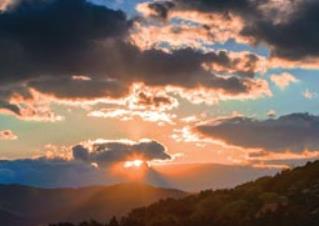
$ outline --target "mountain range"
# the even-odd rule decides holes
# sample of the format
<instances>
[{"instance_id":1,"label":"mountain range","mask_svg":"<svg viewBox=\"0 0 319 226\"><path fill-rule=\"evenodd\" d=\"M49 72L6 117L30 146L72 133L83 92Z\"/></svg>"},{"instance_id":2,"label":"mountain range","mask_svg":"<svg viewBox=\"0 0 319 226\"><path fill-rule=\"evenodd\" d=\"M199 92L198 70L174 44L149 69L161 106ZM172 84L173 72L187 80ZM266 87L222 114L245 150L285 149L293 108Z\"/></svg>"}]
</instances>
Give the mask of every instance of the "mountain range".
<instances>
[{"instance_id":1,"label":"mountain range","mask_svg":"<svg viewBox=\"0 0 319 226\"><path fill-rule=\"evenodd\" d=\"M207 190L178 199L167 199L156 202L147 207L137 208L133 210L127 215L119 220L113 218L107 223L87 222L77 225L67 223L53 224L49 226L159 226L318 226L319 218L319 161L308 163L302 167L298 167L292 170L285 170L272 177L263 177L251 182L243 184L231 189Z\"/></svg>"},{"instance_id":2,"label":"mountain range","mask_svg":"<svg viewBox=\"0 0 319 226\"><path fill-rule=\"evenodd\" d=\"M172 189L165 189L137 183L130 183L126 184L121 184L110 186L100 186L72 189L46 189L17 185L0 185L0 226L28 226L43 225L50 222L65 221L77 222L92 218L101 221L106 221L112 216L122 216L132 209L138 207L148 205L156 201L170 197L179 198L184 197L187 193Z\"/></svg>"}]
</instances>

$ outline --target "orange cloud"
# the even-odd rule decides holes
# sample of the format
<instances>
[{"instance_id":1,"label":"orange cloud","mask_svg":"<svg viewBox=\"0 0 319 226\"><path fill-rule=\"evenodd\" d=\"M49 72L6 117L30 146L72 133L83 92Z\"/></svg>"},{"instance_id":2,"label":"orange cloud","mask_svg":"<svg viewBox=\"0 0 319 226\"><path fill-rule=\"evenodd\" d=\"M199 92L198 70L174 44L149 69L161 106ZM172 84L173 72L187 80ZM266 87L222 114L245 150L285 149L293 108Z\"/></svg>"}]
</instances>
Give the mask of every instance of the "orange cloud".
<instances>
[{"instance_id":1,"label":"orange cloud","mask_svg":"<svg viewBox=\"0 0 319 226\"><path fill-rule=\"evenodd\" d=\"M270 89L267 81L262 79L249 79L247 78L242 81L244 86L246 87L247 91L239 94L238 93L234 94L225 92L225 90L216 88L214 89L201 86L193 89L188 89L177 87L170 86L166 88L168 92L171 92L179 95L194 104L200 104L204 103L208 105L212 105L217 104L221 101L232 100L240 100L255 99L263 97L269 97L273 95Z\"/></svg>"},{"instance_id":2,"label":"orange cloud","mask_svg":"<svg viewBox=\"0 0 319 226\"><path fill-rule=\"evenodd\" d=\"M155 111L139 110L120 109L118 108L112 108L108 109L101 109L94 111L88 112L88 116L92 117L105 118L117 118L124 121L132 120L136 117L138 117L144 120L145 121L154 122L158 122L160 126L161 125L166 124L174 124L173 119L177 117L176 116L175 114L171 114L164 112Z\"/></svg>"},{"instance_id":3,"label":"orange cloud","mask_svg":"<svg viewBox=\"0 0 319 226\"><path fill-rule=\"evenodd\" d=\"M16 135L10 130L4 130L0 131L0 140L16 140L18 138L17 135Z\"/></svg>"},{"instance_id":4,"label":"orange cloud","mask_svg":"<svg viewBox=\"0 0 319 226\"><path fill-rule=\"evenodd\" d=\"M291 84L299 82L298 81L292 74L284 72L284 73L279 74L275 74L271 75L270 80L274 83L282 90L286 88Z\"/></svg>"},{"instance_id":5,"label":"orange cloud","mask_svg":"<svg viewBox=\"0 0 319 226\"><path fill-rule=\"evenodd\" d=\"M160 44L164 42L168 43L173 47L189 46L191 47L205 50L203 43L208 45L216 43L223 43L231 39L234 39L241 43L248 43L249 39L240 35L240 33L244 26L244 22L240 17L233 14L216 13L208 12L201 12L194 10L169 10L165 20L161 20L157 25L153 23L154 19L158 13L150 7L149 3L142 3L137 6L137 11L144 16L143 20L137 21L134 24L130 37L131 41L140 48L144 50L156 47L160 47ZM172 20L180 20L185 23L173 24Z\"/></svg>"},{"instance_id":6,"label":"orange cloud","mask_svg":"<svg viewBox=\"0 0 319 226\"><path fill-rule=\"evenodd\" d=\"M8 102L10 105L15 107L13 111L9 108L0 109L0 113L2 113L14 115L18 118L22 120L33 121L38 121L51 122L60 121L64 119L63 117L55 114L50 108L50 101L46 98L33 90L29 90L28 96L23 95L19 93L13 93L9 98Z\"/></svg>"},{"instance_id":7,"label":"orange cloud","mask_svg":"<svg viewBox=\"0 0 319 226\"><path fill-rule=\"evenodd\" d=\"M0 11L6 10L6 9L12 2L12 0L0 0Z\"/></svg>"}]
</instances>

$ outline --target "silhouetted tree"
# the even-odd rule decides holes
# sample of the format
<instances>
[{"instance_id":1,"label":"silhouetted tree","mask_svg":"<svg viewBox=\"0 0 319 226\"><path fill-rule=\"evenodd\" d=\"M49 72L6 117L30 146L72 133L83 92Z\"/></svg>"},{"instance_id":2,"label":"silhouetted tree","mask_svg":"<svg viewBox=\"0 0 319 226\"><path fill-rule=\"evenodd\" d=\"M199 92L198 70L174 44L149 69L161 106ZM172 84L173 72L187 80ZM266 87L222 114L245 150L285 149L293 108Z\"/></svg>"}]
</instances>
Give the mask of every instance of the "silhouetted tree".
<instances>
[{"instance_id":1,"label":"silhouetted tree","mask_svg":"<svg viewBox=\"0 0 319 226\"><path fill-rule=\"evenodd\" d=\"M108 225L109 226L119 226L119 223L116 217L114 216L113 216L110 221Z\"/></svg>"}]
</instances>

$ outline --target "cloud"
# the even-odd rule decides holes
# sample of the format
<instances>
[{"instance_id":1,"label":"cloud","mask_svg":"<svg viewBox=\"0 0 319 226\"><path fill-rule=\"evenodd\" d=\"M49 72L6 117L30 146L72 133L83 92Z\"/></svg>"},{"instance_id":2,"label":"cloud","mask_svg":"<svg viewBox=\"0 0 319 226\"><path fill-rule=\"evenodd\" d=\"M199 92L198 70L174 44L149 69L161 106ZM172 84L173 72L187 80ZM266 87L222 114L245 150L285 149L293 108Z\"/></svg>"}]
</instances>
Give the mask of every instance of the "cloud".
<instances>
[{"instance_id":1,"label":"cloud","mask_svg":"<svg viewBox=\"0 0 319 226\"><path fill-rule=\"evenodd\" d=\"M18 1L11 7L0 13L0 43L1 49L0 60L3 66L0 70L1 77L0 96L0 108L25 119L42 118L44 114L50 114L48 110L44 112L39 112L38 102L32 106L19 103L13 103L12 98L18 95L25 100L33 98L30 91L31 88L48 92L59 97L73 97L83 93L82 98L85 93L83 89L79 93L79 89L84 83L70 78L75 74L84 74L88 71L92 73L104 72L101 68L103 64L100 60L98 50L100 41L124 36L128 29L129 23L124 13L93 5L85 0L78 0L64 1L60 0L48 1L32 1ZM116 96L120 92L116 84L98 79L98 81L88 81L84 84L89 88L86 94L88 99L92 93L93 88L99 89L96 95L102 95L101 89L108 94L111 86Z\"/></svg>"},{"instance_id":2,"label":"cloud","mask_svg":"<svg viewBox=\"0 0 319 226\"><path fill-rule=\"evenodd\" d=\"M280 1L274 0L257 1L253 0L240 0L236 1L228 0L223 1L215 0L210 1L202 0L197 1L187 0L175 0L171 1L148 3L149 11L146 6L140 7L142 12L148 12L152 17L157 16L166 19L175 15L184 13L183 17L187 19L186 13L188 15L197 13L198 17L209 14L213 17L216 15L224 16L224 21L219 21L216 23L209 23L206 29L214 29L218 26L223 28L228 27L229 21L241 21L240 29L239 33L236 29L232 28L232 34L226 28L226 32L222 32L217 36L226 37L223 39L235 39L240 42L259 43L267 43L271 50L272 56L278 57L294 61L299 60L305 60L312 57L318 57L319 51L318 33L315 28L318 27L318 18L319 2L315 0ZM234 38L233 34L237 35Z\"/></svg>"},{"instance_id":3,"label":"cloud","mask_svg":"<svg viewBox=\"0 0 319 226\"><path fill-rule=\"evenodd\" d=\"M289 151L298 153L306 150L311 151L315 151L319 150L318 134L319 130L319 117L305 113L296 113L294 114L286 115L273 119L260 120L244 117L237 117L215 120L210 123L197 126L196 131L210 138L222 141L229 145L237 146L242 148L255 149L260 149L271 152L282 152Z\"/></svg>"},{"instance_id":4,"label":"cloud","mask_svg":"<svg viewBox=\"0 0 319 226\"><path fill-rule=\"evenodd\" d=\"M189 46L200 49L207 50L207 46L217 43L224 43L230 39L234 39L238 40L240 37L240 33L243 28L243 22L240 17L230 14L201 11L188 7L180 1L172 1L168 2L142 3L137 6L137 9L143 17L142 19L135 21L133 25L134 29L130 36L131 40L141 48L143 49L155 47L160 49L165 44L174 47ZM171 7L163 7L166 11L165 13L159 13L158 12L159 5L163 5L167 3L172 3ZM162 14L167 16L162 18ZM248 40L240 40L246 42ZM153 20L157 21L155 24Z\"/></svg>"},{"instance_id":5,"label":"cloud","mask_svg":"<svg viewBox=\"0 0 319 226\"><path fill-rule=\"evenodd\" d=\"M307 89L301 94L305 97L304 98L308 99L312 99L316 97L317 95L317 93L313 91L311 91L308 89Z\"/></svg>"},{"instance_id":6,"label":"cloud","mask_svg":"<svg viewBox=\"0 0 319 226\"><path fill-rule=\"evenodd\" d=\"M281 89L283 90L289 86L291 84L298 82L298 81L292 74L284 72L285 73L278 74L274 74L270 76L270 80L275 84Z\"/></svg>"},{"instance_id":7,"label":"cloud","mask_svg":"<svg viewBox=\"0 0 319 226\"><path fill-rule=\"evenodd\" d=\"M59 147L51 145L46 145L46 155L29 159L4 160L0 160L0 184L22 184L43 187L74 187L96 185L102 184L104 185L120 183L129 179L113 173L112 165L118 163L122 164L122 162L134 158L142 158L146 161L161 160L171 160L171 157L164 146L156 141L144 139L137 142L126 140L104 140L100 139L92 141L86 141L74 146L63 146Z\"/></svg>"},{"instance_id":8,"label":"cloud","mask_svg":"<svg viewBox=\"0 0 319 226\"><path fill-rule=\"evenodd\" d=\"M167 105L171 105L172 103L171 99L168 98L168 97L157 95L159 96L153 95L155 96L151 96L147 94L144 92L140 92L138 95L137 102L137 106L151 106L158 107Z\"/></svg>"},{"instance_id":9,"label":"cloud","mask_svg":"<svg viewBox=\"0 0 319 226\"><path fill-rule=\"evenodd\" d=\"M171 110L179 105L178 100L168 93L168 91L160 87L158 88L152 87L148 87L142 84L134 84L130 96L128 96L126 104L129 110L149 110L162 112Z\"/></svg>"},{"instance_id":10,"label":"cloud","mask_svg":"<svg viewBox=\"0 0 319 226\"><path fill-rule=\"evenodd\" d=\"M49 104L49 100L43 96L33 90L27 90L23 87L16 87L18 86L10 87L9 85L9 89L5 88L2 91L0 87L0 113L8 114L13 115L22 120L41 121L49 122L53 122L60 121L64 119L62 116L57 115L50 109Z\"/></svg>"},{"instance_id":11,"label":"cloud","mask_svg":"<svg viewBox=\"0 0 319 226\"><path fill-rule=\"evenodd\" d=\"M0 12L4 10L6 10L7 7L10 6L11 2L12 4L12 0L0 0Z\"/></svg>"},{"instance_id":12,"label":"cloud","mask_svg":"<svg viewBox=\"0 0 319 226\"><path fill-rule=\"evenodd\" d=\"M60 0L46 1L20 1L16 6L5 11L0 14L1 36L0 44L2 48L1 61L4 65L1 69L1 73L7 75L6 80L12 81L24 79L28 76L35 77L48 74L63 74L75 72L77 70L86 70L90 61L91 70L96 72L101 71L98 58L93 61L89 57L94 56L98 56L98 43L104 40L111 39L123 36L128 31L129 23L124 13L95 5L83 0L76 0L64 1ZM20 60L18 66L11 60ZM76 26L79 24L83 26Z\"/></svg>"},{"instance_id":13,"label":"cloud","mask_svg":"<svg viewBox=\"0 0 319 226\"><path fill-rule=\"evenodd\" d=\"M120 82L114 80L100 79L74 79L74 76L70 77L67 77L56 79L51 78L32 81L28 82L28 87L46 95L50 95L58 99L73 100L88 100L102 98L106 97L113 98L117 98L125 96L129 93L128 87L123 86Z\"/></svg>"},{"instance_id":14,"label":"cloud","mask_svg":"<svg viewBox=\"0 0 319 226\"><path fill-rule=\"evenodd\" d=\"M318 34L315 28L318 24L318 15L319 5L318 1L312 0L306 1L291 1L285 5L283 0L282 10L290 11L290 15L283 14L284 18L280 18L279 22L265 18L266 19L255 19L255 24L250 24L244 29L243 34L254 37L255 41L263 41L269 44L271 47L273 55L292 60L297 60L310 57L318 57L319 44L317 41ZM270 11L276 11L275 4L267 13L267 17L271 17L273 13ZM281 10L277 10L276 15L278 18ZM268 1L268 5L272 3L273 1Z\"/></svg>"},{"instance_id":15,"label":"cloud","mask_svg":"<svg viewBox=\"0 0 319 226\"><path fill-rule=\"evenodd\" d=\"M92 117L103 118L117 118L123 121L134 120L136 119L136 117L148 122L158 122L158 125L169 124L173 124L173 120L176 116L175 114L153 110L133 110L118 108L104 108L96 110L95 110L88 113L88 116Z\"/></svg>"},{"instance_id":16,"label":"cloud","mask_svg":"<svg viewBox=\"0 0 319 226\"><path fill-rule=\"evenodd\" d=\"M277 112L275 110L271 109L267 112L267 116L270 118L275 118L277 116Z\"/></svg>"},{"instance_id":17,"label":"cloud","mask_svg":"<svg viewBox=\"0 0 319 226\"><path fill-rule=\"evenodd\" d=\"M141 84L134 84L134 86L132 87L130 95L125 98L122 102L117 104L117 106L113 107L108 107L100 108L93 110L88 113L88 116L92 117L109 118L117 118L124 121L131 120L135 120L136 118L140 118L145 121L152 122L157 122L161 125L168 123L173 125L173 121L176 115L170 112L179 105L177 99L168 94L164 89L160 88L151 88Z\"/></svg>"},{"instance_id":18,"label":"cloud","mask_svg":"<svg viewBox=\"0 0 319 226\"><path fill-rule=\"evenodd\" d=\"M96 163L100 166L108 166L115 163L128 160L131 158L140 158L144 159L148 161L155 160L168 160L172 158L167 152L165 147L161 144L156 141L150 140L142 140L138 142L128 141L109 141L105 140L101 141L95 142L87 147L81 145L77 145L72 148L73 154L73 158L76 160L80 160L86 162Z\"/></svg>"},{"instance_id":19,"label":"cloud","mask_svg":"<svg viewBox=\"0 0 319 226\"><path fill-rule=\"evenodd\" d=\"M177 49L170 52L153 48L144 51L128 41L133 21L127 19L123 12L109 9L103 6L99 6L84 0L70 0L32 1L19 1L0 13L0 60L3 66L0 70L0 108L5 111L24 119L35 119L53 121L58 117L50 109L50 102L65 100L80 101L127 97L134 83L142 83L146 86L175 88L174 92L184 97L191 95L197 95L199 89L214 95L216 100L223 99L231 99L254 98L270 95L270 91L265 81L254 77L260 59L252 53L237 57L225 51L213 52L204 52L189 48ZM165 101L157 97L146 97L154 102ZM75 75L81 75L89 79L80 79ZM28 99L27 107L22 103Z\"/></svg>"},{"instance_id":20,"label":"cloud","mask_svg":"<svg viewBox=\"0 0 319 226\"><path fill-rule=\"evenodd\" d=\"M17 135L16 135L10 130L4 130L0 131L0 140L16 140L18 138Z\"/></svg>"}]
</instances>

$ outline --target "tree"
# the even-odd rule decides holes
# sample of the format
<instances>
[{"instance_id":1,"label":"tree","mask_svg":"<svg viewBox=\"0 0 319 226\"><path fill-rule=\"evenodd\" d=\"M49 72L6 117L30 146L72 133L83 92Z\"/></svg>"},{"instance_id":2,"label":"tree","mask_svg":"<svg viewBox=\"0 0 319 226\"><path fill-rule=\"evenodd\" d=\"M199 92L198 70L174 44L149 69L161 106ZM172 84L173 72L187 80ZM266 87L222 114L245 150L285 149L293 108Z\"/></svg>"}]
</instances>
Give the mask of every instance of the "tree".
<instances>
[{"instance_id":1,"label":"tree","mask_svg":"<svg viewBox=\"0 0 319 226\"><path fill-rule=\"evenodd\" d=\"M110 221L108 225L109 226L119 226L119 223L115 216L113 216Z\"/></svg>"}]
</instances>

